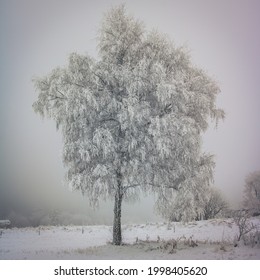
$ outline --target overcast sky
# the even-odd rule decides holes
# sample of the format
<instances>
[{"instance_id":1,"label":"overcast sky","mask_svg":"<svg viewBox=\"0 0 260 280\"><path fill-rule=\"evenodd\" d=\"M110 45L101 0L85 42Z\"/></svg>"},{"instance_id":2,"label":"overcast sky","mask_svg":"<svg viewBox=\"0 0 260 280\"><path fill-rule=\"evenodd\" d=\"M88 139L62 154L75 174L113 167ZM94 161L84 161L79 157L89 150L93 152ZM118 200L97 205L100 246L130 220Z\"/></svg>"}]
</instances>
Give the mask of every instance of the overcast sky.
<instances>
[{"instance_id":1,"label":"overcast sky","mask_svg":"<svg viewBox=\"0 0 260 280\"><path fill-rule=\"evenodd\" d=\"M122 3L122 1L102 0L44 0L0 0L0 37L1 41L0 114L1 135L0 146L0 197L11 195L16 202L32 204L36 207L40 205L54 205L86 209L87 199L78 194L71 194L63 183L64 173L61 154L62 148L62 141L60 133L56 131L54 122L43 119L32 111L32 104L37 98L31 81L33 77L45 75L56 66L66 64L68 56L71 52L86 53L96 57L96 36L103 14L112 6ZM239 202L242 198L245 176L256 170L260 170L260 94L259 90L260 74L260 35L259 31L260 21L260 0L223 0L219 1L201 0L152 0L125 1L128 12L144 22L148 30L154 28L169 35L177 45L185 45L189 48L192 59L195 64L204 69L217 80L222 91L218 98L218 105L226 111L226 120L220 123L217 130L212 126L204 136L204 150L216 155L215 186L222 190L228 200L234 203ZM132 210L127 207L128 217L131 222L131 215L138 216L142 208L144 221L151 219L152 203L146 198L145 203L141 201L136 203ZM106 208L96 215L106 215Z\"/></svg>"}]
</instances>

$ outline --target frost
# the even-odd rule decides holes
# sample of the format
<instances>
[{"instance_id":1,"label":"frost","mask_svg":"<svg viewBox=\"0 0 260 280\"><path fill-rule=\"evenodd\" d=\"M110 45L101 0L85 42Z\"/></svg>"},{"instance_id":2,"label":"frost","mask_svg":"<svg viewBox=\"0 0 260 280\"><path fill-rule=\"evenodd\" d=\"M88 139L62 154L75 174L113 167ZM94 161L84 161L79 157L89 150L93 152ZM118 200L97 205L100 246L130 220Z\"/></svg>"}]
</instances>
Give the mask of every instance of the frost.
<instances>
[{"instance_id":1,"label":"frost","mask_svg":"<svg viewBox=\"0 0 260 280\"><path fill-rule=\"evenodd\" d=\"M98 164L93 171L93 176L100 177L106 176L108 173L106 166Z\"/></svg>"},{"instance_id":2,"label":"frost","mask_svg":"<svg viewBox=\"0 0 260 280\"><path fill-rule=\"evenodd\" d=\"M122 200L126 197L135 197L139 190L157 192L159 200L158 204L164 203L165 199L173 199L176 191L187 198L187 203L192 201L195 193L200 193L202 186L212 179L212 161L204 161L205 157L201 153L201 132L207 128L209 119L217 120L224 115L214 105L219 90L215 82L202 71L191 64L187 51L174 45L167 37L154 32L146 33L142 23L126 15L124 7L120 6L107 13L102 24L98 40L99 59L95 60L86 55L70 54L68 67L55 69L46 77L35 80L35 85L39 95L33 106L36 112L48 116L56 121L57 127L61 128L64 142L63 158L67 171L67 178L73 189L77 189L85 193L94 204L101 198L115 197L115 223L120 222ZM119 223L114 227L118 232Z\"/></svg>"}]
</instances>

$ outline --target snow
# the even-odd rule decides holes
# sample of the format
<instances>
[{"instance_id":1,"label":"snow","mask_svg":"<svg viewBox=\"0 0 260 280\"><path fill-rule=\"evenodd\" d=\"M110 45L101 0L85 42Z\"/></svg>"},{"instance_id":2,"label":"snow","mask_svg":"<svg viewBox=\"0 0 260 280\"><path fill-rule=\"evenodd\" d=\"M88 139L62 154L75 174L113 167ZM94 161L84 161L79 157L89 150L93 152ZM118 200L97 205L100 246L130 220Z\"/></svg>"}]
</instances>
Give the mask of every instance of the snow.
<instances>
[{"instance_id":1,"label":"snow","mask_svg":"<svg viewBox=\"0 0 260 280\"><path fill-rule=\"evenodd\" d=\"M186 224L178 223L159 223L141 224L123 225L122 229L123 239L123 246L114 246L111 244L112 238L112 226L83 226L53 227L23 228L2 229L0 233L0 259L256 259L260 260L260 243L253 246L247 246L240 244L235 248L233 244L235 237L238 232L238 228L231 219L216 219L212 220L194 222ZM260 230L260 217L251 220ZM177 241L177 246L172 249L166 244L173 244L173 239ZM198 246L193 247L189 246L192 239Z\"/></svg>"}]
</instances>

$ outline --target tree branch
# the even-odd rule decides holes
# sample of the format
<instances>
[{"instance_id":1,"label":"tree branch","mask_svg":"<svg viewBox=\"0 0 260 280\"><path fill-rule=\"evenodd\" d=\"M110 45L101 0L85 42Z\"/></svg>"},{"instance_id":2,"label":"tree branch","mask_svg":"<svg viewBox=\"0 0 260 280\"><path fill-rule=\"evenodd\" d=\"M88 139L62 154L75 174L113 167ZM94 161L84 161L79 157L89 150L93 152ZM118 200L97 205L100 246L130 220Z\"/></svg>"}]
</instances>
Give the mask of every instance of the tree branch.
<instances>
[{"instance_id":1,"label":"tree branch","mask_svg":"<svg viewBox=\"0 0 260 280\"><path fill-rule=\"evenodd\" d=\"M134 188L140 186L140 184L132 184L134 185L124 186L123 188L123 192L126 193L126 191L130 188Z\"/></svg>"},{"instance_id":2,"label":"tree branch","mask_svg":"<svg viewBox=\"0 0 260 280\"><path fill-rule=\"evenodd\" d=\"M172 104L168 104L164 107L163 111L159 114L160 119L161 118L167 114L171 113L172 109Z\"/></svg>"},{"instance_id":3,"label":"tree branch","mask_svg":"<svg viewBox=\"0 0 260 280\"><path fill-rule=\"evenodd\" d=\"M122 131L121 129L121 125L120 121L115 118L111 117L108 118L105 118L100 120L99 122L100 124L111 121L116 122L119 126L120 135Z\"/></svg>"},{"instance_id":4,"label":"tree branch","mask_svg":"<svg viewBox=\"0 0 260 280\"><path fill-rule=\"evenodd\" d=\"M112 117L108 117L110 118L100 120L100 124L101 123L109 121L112 121L117 122L121 127L121 123L116 119Z\"/></svg>"},{"instance_id":5,"label":"tree branch","mask_svg":"<svg viewBox=\"0 0 260 280\"><path fill-rule=\"evenodd\" d=\"M60 93L64 98L64 99L68 99L67 98L64 93L59 90L57 90L59 94Z\"/></svg>"},{"instance_id":6,"label":"tree branch","mask_svg":"<svg viewBox=\"0 0 260 280\"><path fill-rule=\"evenodd\" d=\"M82 88L86 88L86 86L73 82L69 82L70 85L74 85Z\"/></svg>"},{"instance_id":7,"label":"tree branch","mask_svg":"<svg viewBox=\"0 0 260 280\"><path fill-rule=\"evenodd\" d=\"M91 72L97 77L98 77L104 86L107 86L107 84L102 77L99 77L101 76L95 73L96 72Z\"/></svg>"},{"instance_id":8,"label":"tree branch","mask_svg":"<svg viewBox=\"0 0 260 280\"><path fill-rule=\"evenodd\" d=\"M52 98L47 99L50 100L48 101L59 99L67 99L67 97L63 97L51 95L48 96Z\"/></svg>"}]
</instances>

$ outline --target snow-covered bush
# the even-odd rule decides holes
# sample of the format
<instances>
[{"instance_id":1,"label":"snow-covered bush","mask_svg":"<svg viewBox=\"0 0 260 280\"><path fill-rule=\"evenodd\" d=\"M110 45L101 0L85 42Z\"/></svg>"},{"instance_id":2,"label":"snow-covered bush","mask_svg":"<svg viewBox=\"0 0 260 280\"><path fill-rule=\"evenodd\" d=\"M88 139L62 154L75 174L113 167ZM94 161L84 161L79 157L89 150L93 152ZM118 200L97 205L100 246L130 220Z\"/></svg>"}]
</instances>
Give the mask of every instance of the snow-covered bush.
<instances>
[{"instance_id":1,"label":"snow-covered bush","mask_svg":"<svg viewBox=\"0 0 260 280\"><path fill-rule=\"evenodd\" d=\"M244 245L253 247L257 247L260 248L260 231L258 230L254 232L250 232L249 234L243 236L243 239Z\"/></svg>"},{"instance_id":2,"label":"snow-covered bush","mask_svg":"<svg viewBox=\"0 0 260 280\"><path fill-rule=\"evenodd\" d=\"M247 241L252 239L249 234L255 231L256 231L256 226L254 223L250 222L250 218L251 216L249 211L247 210L242 209L235 212L234 211L234 215L233 219L238 228L238 233L235 238L235 246L236 246L241 242L239 241L243 240L244 244L247 245L246 243L251 242Z\"/></svg>"},{"instance_id":3,"label":"snow-covered bush","mask_svg":"<svg viewBox=\"0 0 260 280\"><path fill-rule=\"evenodd\" d=\"M228 204L224 199L220 191L214 188L210 188L208 191L207 197L205 201L205 203L203 207L204 209L203 213L203 217L205 220L214 218L222 216L224 216L228 208Z\"/></svg>"}]
</instances>

